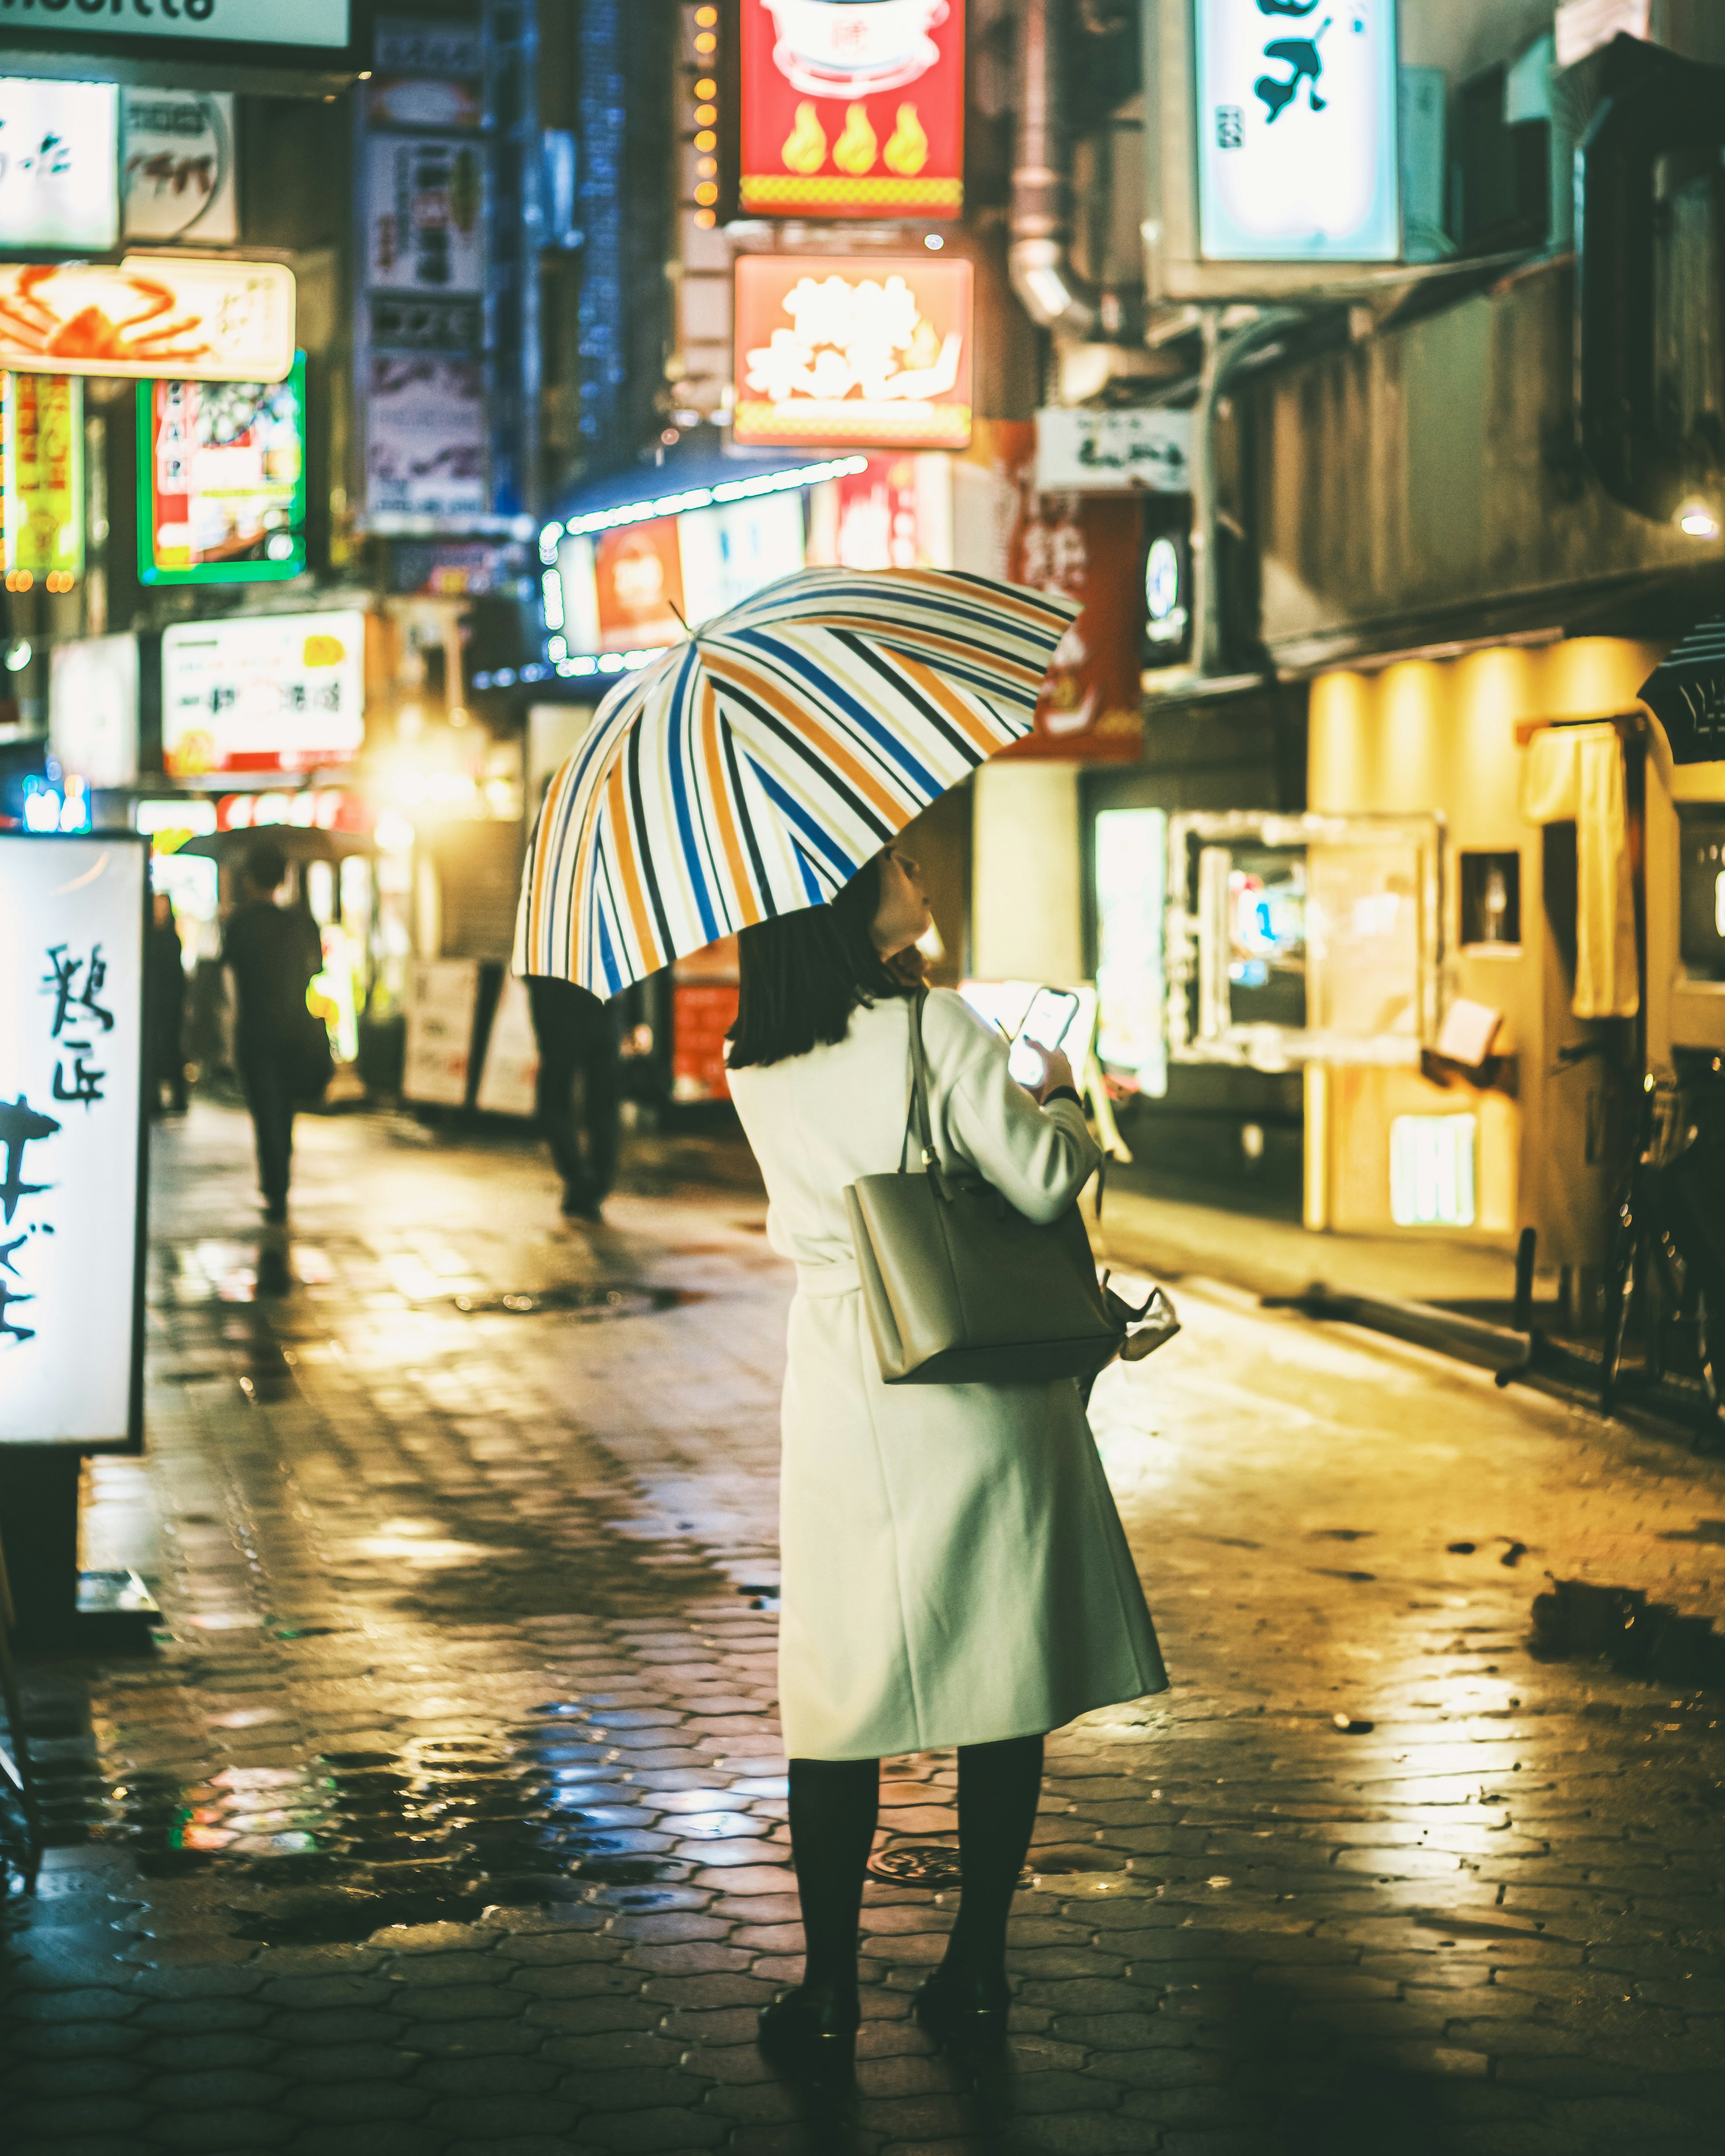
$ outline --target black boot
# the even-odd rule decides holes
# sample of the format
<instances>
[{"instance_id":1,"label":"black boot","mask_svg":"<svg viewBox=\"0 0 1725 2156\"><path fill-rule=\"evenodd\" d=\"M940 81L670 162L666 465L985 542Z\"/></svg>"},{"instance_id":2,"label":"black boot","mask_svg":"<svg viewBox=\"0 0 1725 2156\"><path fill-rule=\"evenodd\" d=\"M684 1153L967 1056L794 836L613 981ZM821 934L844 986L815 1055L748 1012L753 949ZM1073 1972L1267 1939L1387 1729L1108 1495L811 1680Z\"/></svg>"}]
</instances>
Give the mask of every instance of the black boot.
<instances>
[{"instance_id":1,"label":"black boot","mask_svg":"<svg viewBox=\"0 0 1725 2156\"><path fill-rule=\"evenodd\" d=\"M762 2010L760 2046L777 2063L815 2068L848 2056L860 2020L857 1969L858 1928L864 1876L875 1828L879 1794L879 1760L839 1761L793 1759L789 1763L789 1825L805 1937L805 1971L803 1983Z\"/></svg>"},{"instance_id":2,"label":"black boot","mask_svg":"<svg viewBox=\"0 0 1725 2156\"><path fill-rule=\"evenodd\" d=\"M1004 1964L1007 1923L1035 1819L1041 1782L1044 1740L1039 1736L961 1748L958 1752L958 1810L962 1880L960 1909L942 1965L917 1993L913 2008L918 2022L935 2041L957 2048L990 2049L1005 2041L1010 1997Z\"/></svg>"}]
</instances>

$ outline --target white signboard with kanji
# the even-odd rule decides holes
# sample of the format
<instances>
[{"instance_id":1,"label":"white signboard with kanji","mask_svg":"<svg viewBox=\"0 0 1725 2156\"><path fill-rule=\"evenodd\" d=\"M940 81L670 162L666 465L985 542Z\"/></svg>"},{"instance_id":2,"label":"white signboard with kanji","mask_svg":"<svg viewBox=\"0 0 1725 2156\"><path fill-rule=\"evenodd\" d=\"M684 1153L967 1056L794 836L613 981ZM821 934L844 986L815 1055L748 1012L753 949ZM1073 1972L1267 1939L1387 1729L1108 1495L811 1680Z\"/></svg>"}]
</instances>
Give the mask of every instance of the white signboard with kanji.
<instances>
[{"instance_id":1,"label":"white signboard with kanji","mask_svg":"<svg viewBox=\"0 0 1725 2156\"><path fill-rule=\"evenodd\" d=\"M1197 133L1202 255L1210 260L1389 261L1401 250L1397 132L1398 94L1395 0L1355 0L1339 7L1326 0L1198 0L1194 11Z\"/></svg>"},{"instance_id":2,"label":"white signboard with kanji","mask_svg":"<svg viewBox=\"0 0 1725 2156\"><path fill-rule=\"evenodd\" d=\"M110 248L117 236L116 91L113 84L0 76L0 248Z\"/></svg>"},{"instance_id":3,"label":"white signboard with kanji","mask_svg":"<svg viewBox=\"0 0 1725 2156\"><path fill-rule=\"evenodd\" d=\"M0 835L0 1443L107 1445L140 1439L143 951L149 844L129 833L103 832L83 837Z\"/></svg>"},{"instance_id":4,"label":"white signboard with kanji","mask_svg":"<svg viewBox=\"0 0 1725 2156\"><path fill-rule=\"evenodd\" d=\"M343 764L357 755L364 741L364 613L346 609L316 613L238 617L173 624L162 634L162 703L164 766L171 777L183 778L229 773L294 773Z\"/></svg>"}]
</instances>

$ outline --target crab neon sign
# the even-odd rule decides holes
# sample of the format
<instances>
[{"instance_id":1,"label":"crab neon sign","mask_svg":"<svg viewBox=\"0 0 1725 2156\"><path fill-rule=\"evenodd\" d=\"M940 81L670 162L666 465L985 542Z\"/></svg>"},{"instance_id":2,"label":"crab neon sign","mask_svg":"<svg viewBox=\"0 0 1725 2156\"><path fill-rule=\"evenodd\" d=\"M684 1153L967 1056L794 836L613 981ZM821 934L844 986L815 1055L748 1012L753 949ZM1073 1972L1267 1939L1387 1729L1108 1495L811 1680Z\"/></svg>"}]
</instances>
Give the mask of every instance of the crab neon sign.
<instances>
[{"instance_id":1,"label":"crab neon sign","mask_svg":"<svg viewBox=\"0 0 1725 2156\"><path fill-rule=\"evenodd\" d=\"M295 353L295 287L292 271L280 264L133 255L116 264L0 264L0 368L21 372L275 383L292 368Z\"/></svg>"}]
</instances>

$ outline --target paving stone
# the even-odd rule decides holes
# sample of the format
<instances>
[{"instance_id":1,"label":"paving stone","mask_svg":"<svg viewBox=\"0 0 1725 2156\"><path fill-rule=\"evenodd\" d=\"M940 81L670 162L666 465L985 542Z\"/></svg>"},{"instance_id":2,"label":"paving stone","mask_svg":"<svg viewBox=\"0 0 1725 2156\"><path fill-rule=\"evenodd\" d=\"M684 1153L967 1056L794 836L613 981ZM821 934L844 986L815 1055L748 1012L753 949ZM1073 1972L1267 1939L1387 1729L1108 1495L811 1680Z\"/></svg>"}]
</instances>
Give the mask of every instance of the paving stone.
<instances>
[{"instance_id":1,"label":"paving stone","mask_svg":"<svg viewBox=\"0 0 1725 2156\"><path fill-rule=\"evenodd\" d=\"M16 2025L12 2032L12 2048L20 2057L66 2058L129 2055L146 2041L147 2031L135 2025L90 2021L72 2021L61 2024L41 2023Z\"/></svg>"},{"instance_id":2,"label":"paving stone","mask_svg":"<svg viewBox=\"0 0 1725 2156\"><path fill-rule=\"evenodd\" d=\"M126 2095L137 2088L146 2077L143 2068L120 2057L80 2057L40 2061L13 2067L4 2077L4 2096L8 2102L34 2097L48 2098L68 2096L108 2097Z\"/></svg>"},{"instance_id":3,"label":"paving stone","mask_svg":"<svg viewBox=\"0 0 1725 2156\"><path fill-rule=\"evenodd\" d=\"M346 2126L366 2120L411 2120L421 2117L434 2100L431 2093L392 2079L357 2079L291 2088L283 2099L285 2108L299 2118L331 2126Z\"/></svg>"},{"instance_id":4,"label":"paving stone","mask_svg":"<svg viewBox=\"0 0 1725 2156\"><path fill-rule=\"evenodd\" d=\"M145 2107L136 2102L116 2097L58 2097L51 2099L28 2100L11 2108L10 2130L25 2139L35 2135L53 2142L80 2136L125 2135L134 2131L146 2115Z\"/></svg>"},{"instance_id":5,"label":"paving stone","mask_svg":"<svg viewBox=\"0 0 1725 2156\"><path fill-rule=\"evenodd\" d=\"M680 2108L667 2108L583 2116L579 2128L582 2145L617 2152L619 2156L655 2156L663 2151L665 2156L722 2146L729 2137L729 2123L724 2119Z\"/></svg>"},{"instance_id":6,"label":"paving stone","mask_svg":"<svg viewBox=\"0 0 1725 2156\"><path fill-rule=\"evenodd\" d=\"M278 2148L293 2137L297 2123L278 2112L237 2107L156 2113L146 2129L146 2139L174 2150L220 2152Z\"/></svg>"},{"instance_id":7,"label":"paving stone","mask_svg":"<svg viewBox=\"0 0 1725 2156\"><path fill-rule=\"evenodd\" d=\"M443 2100L434 2103L424 2118L429 2131L449 2139L503 2139L522 2135L561 2135L571 2131L578 2116L573 2107L561 2100L536 2095L507 2095ZM589 2131L589 2122L582 2121L583 2133Z\"/></svg>"}]
</instances>

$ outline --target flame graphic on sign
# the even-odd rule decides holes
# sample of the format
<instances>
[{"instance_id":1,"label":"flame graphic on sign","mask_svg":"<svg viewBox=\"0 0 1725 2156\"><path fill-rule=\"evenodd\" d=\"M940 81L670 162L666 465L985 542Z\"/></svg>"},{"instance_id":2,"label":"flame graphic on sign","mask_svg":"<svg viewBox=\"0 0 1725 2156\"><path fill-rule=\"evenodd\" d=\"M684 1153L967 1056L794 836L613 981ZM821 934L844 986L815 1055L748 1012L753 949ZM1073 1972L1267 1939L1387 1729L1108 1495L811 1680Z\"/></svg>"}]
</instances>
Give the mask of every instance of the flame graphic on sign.
<instances>
[{"instance_id":1,"label":"flame graphic on sign","mask_svg":"<svg viewBox=\"0 0 1725 2156\"><path fill-rule=\"evenodd\" d=\"M849 105L845 127L833 151L833 162L840 170L855 177L868 173L875 162L879 146L878 136L869 121L864 105L860 102Z\"/></svg>"},{"instance_id":2,"label":"flame graphic on sign","mask_svg":"<svg viewBox=\"0 0 1725 2156\"><path fill-rule=\"evenodd\" d=\"M825 161L828 143L813 103L805 100L798 104L794 126L782 148L782 157L786 168L806 176L818 172Z\"/></svg>"},{"instance_id":3,"label":"flame graphic on sign","mask_svg":"<svg viewBox=\"0 0 1725 2156\"><path fill-rule=\"evenodd\" d=\"M929 141L919 121L916 104L908 101L899 105L895 129L885 148L884 161L889 170L901 177L911 177L922 171L929 154Z\"/></svg>"}]
</instances>

